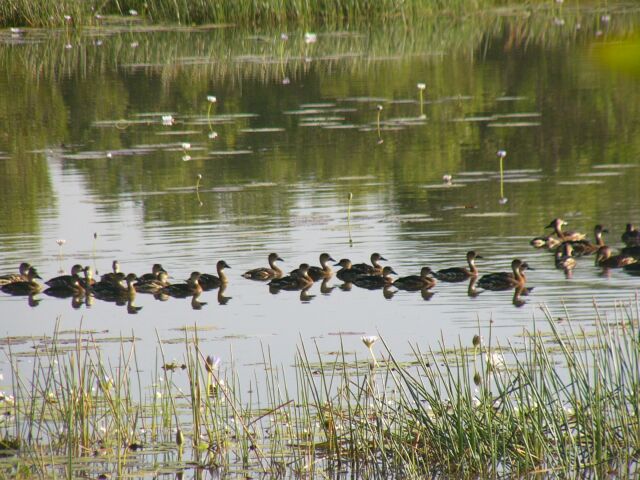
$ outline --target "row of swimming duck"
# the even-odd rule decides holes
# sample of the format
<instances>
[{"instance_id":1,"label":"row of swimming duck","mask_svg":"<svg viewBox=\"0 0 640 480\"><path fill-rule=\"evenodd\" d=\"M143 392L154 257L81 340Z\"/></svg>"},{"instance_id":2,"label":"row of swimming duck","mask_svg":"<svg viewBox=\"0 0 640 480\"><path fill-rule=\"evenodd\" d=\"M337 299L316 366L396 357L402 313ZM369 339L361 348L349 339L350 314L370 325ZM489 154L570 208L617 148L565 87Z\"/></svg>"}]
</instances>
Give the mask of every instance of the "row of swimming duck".
<instances>
[{"instance_id":1,"label":"row of swimming duck","mask_svg":"<svg viewBox=\"0 0 640 480\"><path fill-rule=\"evenodd\" d=\"M3 292L15 295L32 295L42 292L55 297L68 297L90 294L101 300L115 300L133 296L137 292L182 298L192 296L201 292L226 286L229 280L224 269L232 268L223 260L216 263L217 274L193 272L185 282L170 284L168 272L159 264L153 265L151 272L139 276L132 273L124 275L117 260L112 263L112 271L101 276L99 282L94 279L91 267L77 264L72 267L70 274L54 277L45 282L46 288L36 280L41 278L36 269L28 263L21 263L18 273L0 276L0 288ZM370 290L393 287L409 291L427 290L433 287L437 280L448 282L459 282L469 279L478 279L478 270L475 261L483 257L470 250L466 255L467 267L452 267L436 271L424 266L418 274L392 279L396 273L392 267L379 264L386 258L378 253L371 254L371 263L353 263L346 257L337 262L327 253L320 254L320 266L314 266L304 263L286 275L277 263L284 260L275 252L268 256L268 267L260 267L246 271L242 276L247 279L267 282L271 291L308 289L314 282L328 280L334 276L333 266L341 267L334 275L348 286L354 285ZM528 267L527 263L517 259L512 262L512 271L484 275L478 282L479 287L492 290L502 290L524 285L526 281L525 271Z\"/></svg>"},{"instance_id":2,"label":"row of swimming duck","mask_svg":"<svg viewBox=\"0 0 640 480\"><path fill-rule=\"evenodd\" d=\"M460 282L469 279L473 281L474 286L487 290L524 289L526 284L526 270L532 269L527 263L519 259L513 259L510 271L486 274L480 277L475 261L483 258L474 251L469 251L466 256L467 267L453 267L435 271L423 266L419 274L392 279L396 273L391 266L382 266L379 262L387 260L378 253L371 254L371 263L353 263L346 257L337 262L327 253L320 254L320 266L311 266L304 262L286 276L277 263L284 261L276 252L268 255L268 267L260 267L246 271L242 276L248 279L268 282L270 290L305 290L315 282L331 278L334 274L332 266L341 267L334 275L346 284L372 290L393 287L403 290L415 291L432 289L437 280L445 282ZM74 296L90 293L99 299L110 300L131 296L137 292L182 298L227 285L228 279L224 269L232 268L223 259L216 263L216 274L193 272L185 282L170 284L168 274L161 264L154 264L151 272L140 276L132 273L124 275L117 260L112 263L112 271L102 276L99 281L94 281L92 269L78 264L72 267L70 275L62 275L46 281L47 288L44 293L54 296ZM570 273L577 263L576 257L596 254L595 265L607 268L624 267L627 271L640 274L640 232L630 223L621 237L626 246L616 256L603 240L603 234L608 232L601 224L594 227L595 243L588 241L583 233L566 231L561 228L567 223L558 217L545 227L554 229L552 235L534 238L530 243L537 248L555 248L556 266ZM17 295L31 295L41 292L44 287L35 279L42 279L35 268L27 263L21 263L18 273L0 276L0 289L6 293Z\"/></svg>"},{"instance_id":3,"label":"row of swimming duck","mask_svg":"<svg viewBox=\"0 0 640 480\"><path fill-rule=\"evenodd\" d=\"M557 217L545 228L553 228L553 234L546 236L537 237L531 240L531 245L537 248L547 248L554 251L556 268L563 270L567 276L571 276L573 270L577 264L577 258L590 255L595 255L595 265L604 269L617 268L622 268L630 274L640 274L640 231L632 224L627 224L625 230L621 236L621 240L625 245L617 254L604 242L603 234L610 232L600 224L594 226L594 242L589 241L584 233L563 230L562 227L568 223Z\"/></svg>"}]
</instances>

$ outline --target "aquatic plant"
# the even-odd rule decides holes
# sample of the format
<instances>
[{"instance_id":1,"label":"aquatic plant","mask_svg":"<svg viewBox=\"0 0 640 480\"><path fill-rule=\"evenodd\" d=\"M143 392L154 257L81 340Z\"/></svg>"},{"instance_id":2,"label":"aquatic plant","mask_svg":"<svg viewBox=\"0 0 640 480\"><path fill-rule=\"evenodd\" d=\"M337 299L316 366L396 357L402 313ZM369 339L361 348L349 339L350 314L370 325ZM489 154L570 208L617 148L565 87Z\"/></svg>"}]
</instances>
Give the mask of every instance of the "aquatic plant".
<instances>
[{"instance_id":1,"label":"aquatic plant","mask_svg":"<svg viewBox=\"0 0 640 480\"><path fill-rule=\"evenodd\" d=\"M314 360L304 343L299 346L293 383L288 382L282 370L272 365L268 350L263 352L264 368L246 398L231 364L222 371L220 360L201 351L197 329L184 329L184 362L167 362L162 341L158 340L158 364L147 387L138 366L135 338L120 337L118 359L104 359L96 332L54 332L53 337L34 343L30 372L20 360L24 354L9 348L13 392L0 394L4 412L1 470L7 477L26 470L35 476L140 475L149 461L164 471L179 471L186 465L231 473L327 475L337 464L359 476L426 476L467 478L529 475L542 472L572 476L599 476L610 471L622 478L637 475L640 437L640 345L637 304L620 302L615 311L615 322L605 318L596 306L593 330L566 320L560 328L550 310L544 309L546 328L524 333L517 347L473 338L472 349L461 345L424 351L414 344L410 358L401 361L378 337L361 337L376 364L362 360L341 345L337 353L321 354L316 345ZM384 356L377 360L370 349L378 340L383 344Z\"/></svg>"},{"instance_id":2,"label":"aquatic plant","mask_svg":"<svg viewBox=\"0 0 640 480\"><path fill-rule=\"evenodd\" d=\"M426 84L424 83L418 83L417 86L419 92L420 112L420 118L425 118L424 111L424 91L426 88Z\"/></svg>"},{"instance_id":3,"label":"aquatic plant","mask_svg":"<svg viewBox=\"0 0 640 480\"><path fill-rule=\"evenodd\" d=\"M500 182L500 197L499 202L502 204L506 203L507 199L504 195L504 176L503 161L507 154L505 150L499 150L495 153L499 160Z\"/></svg>"}]
</instances>

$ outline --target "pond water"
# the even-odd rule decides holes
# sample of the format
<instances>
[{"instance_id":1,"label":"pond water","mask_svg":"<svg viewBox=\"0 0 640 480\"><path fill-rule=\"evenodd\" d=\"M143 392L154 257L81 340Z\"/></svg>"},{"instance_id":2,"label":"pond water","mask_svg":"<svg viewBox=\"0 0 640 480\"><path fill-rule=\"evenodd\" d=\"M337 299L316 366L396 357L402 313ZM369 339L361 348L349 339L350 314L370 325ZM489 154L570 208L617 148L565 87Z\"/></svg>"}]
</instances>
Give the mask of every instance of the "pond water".
<instances>
[{"instance_id":1,"label":"pond water","mask_svg":"<svg viewBox=\"0 0 640 480\"><path fill-rule=\"evenodd\" d=\"M528 244L556 216L591 236L596 222L609 228L604 240L617 249L625 223L640 221L640 91L637 65L616 61L616 46L634 47L632 34L639 20L637 7L621 6L597 10L550 9L531 15L494 13L463 20L441 19L416 30L318 31L316 39L299 32L245 32L230 28L149 28L136 23L82 31L0 33L0 272L14 271L22 260L32 262L45 280L81 262L105 274L117 258L125 272L145 273L159 261L177 283L194 270L214 273L216 260L223 259L231 266L227 290L205 292L194 306L190 299L161 301L138 293L135 310L98 300L85 306L39 294L33 299L0 294L1 334L11 336L51 335L58 321L62 330L83 328L101 336L137 336L142 368L151 376L157 353L157 337L178 342L166 345L166 356L181 358L183 327L199 327L204 349L241 369L254 369L268 352L275 364L291 365L299 342L317 342L320 352L334 352L343 341L346 349L366 353L360 335L381 334L396 353L410 353L409 341L427 349L470 339L479 328L505 343L543 318L539 307L546 305L559 317L566 306L574 319L592 322L594 300L605 310L634 296L639 280L619 270L603 272L590 257L580 259L571 279L555 268L552 254ZM265 284L240 278L245 269L266 265L267 254L277 251L287 272L302 262L317 264L321 252L362 262L379 251L400 276L415 274L426 264L434 269L464 265L466 250L475 250L485 258L477 262L481 272L508 270L512 258L523 258L535 269L528 275L529 296L513 299L513 292L478 292L470 297L467 284L438 284L429 295L399 291L391 295L360 289L343 290L337 278L307 291L272 294ZM498 149L505 149L503 196L499 179ZM443 175L452 175L453 185L444 185ZM426 85L421 103L418 83Z\"/></svg>"}]
</instances>

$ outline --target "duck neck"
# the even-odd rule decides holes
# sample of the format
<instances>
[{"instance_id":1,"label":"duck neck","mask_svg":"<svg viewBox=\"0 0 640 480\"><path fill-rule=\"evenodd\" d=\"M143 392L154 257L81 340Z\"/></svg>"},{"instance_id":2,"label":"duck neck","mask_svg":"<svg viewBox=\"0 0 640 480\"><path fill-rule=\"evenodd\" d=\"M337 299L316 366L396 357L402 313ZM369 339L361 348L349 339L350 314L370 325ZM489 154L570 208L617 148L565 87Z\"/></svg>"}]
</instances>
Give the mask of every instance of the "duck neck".
<instances>
[{"instance_id":1,"label":"duck neck","mask_svg":"<svg viewBox=\"0 0 640 480\"><path fill-rule=\"evenodd\" d=\"M605 246L605 243L602 237L602 232L598 231L599 232L595 232L596 245L600 247L603 246Z\"/></svg>"},{"instance_id":2,"label":"duck neck","mask_svg":"<svg viewBox=\"0 0 640 480\"><path fill-rule=\"evenodd\" d=\"M217 270L218 274L221 284L226 284L228 283L228 279L225 273L224 272L224 268L220 267Z\"/></svg>"},{"instance_id":3,"label":"duck neck","mask_svg":"<svg viewBox=\"0 0 640 480\"><path fill-rule=\"evenodd\" d=\"M475 264L475 260L472 258L468 260L469 270L469 274L470 272L471 276L477 276L478 274L478 270Z\"/></svg>"}]
</instances>

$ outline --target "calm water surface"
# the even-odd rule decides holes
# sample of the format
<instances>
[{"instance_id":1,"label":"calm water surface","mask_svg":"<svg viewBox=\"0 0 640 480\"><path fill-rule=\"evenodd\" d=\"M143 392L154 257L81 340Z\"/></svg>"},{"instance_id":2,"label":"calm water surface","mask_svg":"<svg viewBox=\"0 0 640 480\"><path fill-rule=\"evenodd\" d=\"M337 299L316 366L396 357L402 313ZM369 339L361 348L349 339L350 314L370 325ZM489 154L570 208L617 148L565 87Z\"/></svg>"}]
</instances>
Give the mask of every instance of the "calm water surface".
<instances>
[{"instance_id":1,"label":"calm water surface","mask_svg":"<svg viewBox=\"0 0 640 480\"><path fill-rule=\"evenodd\" d=\"M639 280L620 271L603 274L590 257L581 259L571 280L555 269L551 253L528 246L554 217L566 218L570 227L590 233L597 222L608 227L607 243L618 248L625 222L639 222L640 76L607 60L615 46L630 41L639 17L636 10L624 6L603 11L550 10L530 17L489 15L464 21L439 22L422 30L319 32L316 43L305 43L303 32L290 32L286 42L278 32L247 32L218 28L154 30L139 26L105 27L81 34L29 32L21 36L0 31L0 272L14 271L22 260L31 261L46 280L80 262L105 273L116 258L127 272L145 273L159 261L177 283L194 270L213 273L218 258L231 264L229 288L202 294L198 310L189 299L160 302L149 295L137 295L138 314L102 301L72 309L71 302L39 294L31 306L26 298L0 294L1 334L11 336L52 335L58 318L62 329L94 330L97 336L135 335L143 367L151 374L157 351L156 335L165 340L184 338L183 327L199 326L204 349L244 368L260 364L267 349L276 364L291 365L299 342L317 341L321 352L335 351L342 336L346 349L367 354L359 339L362 334L381 334L397 353L410 352L408 341L436 349L439 342L469 341L479 326L502 341L517 341L517 335L543 318L540 307L547 304L555 316L563 316L565 304L575 319L591 323L594 299L605 311L634 297ZM481 252L480 272L507 270L513 257L524 258L534 269L529 276L530 295L514 302L512 292L483 292L469 297L467 284L438 284L427 299L419 293L345 290L333 279L324 293L317 284L302 297L298 292L270 293L266 285L239 277L247 269L265 265L268 252L278 251L288 271L302 262L317 264L319 252L366 262L373 251L381 252L399 275L416 274L424 264L436 269L463 264L466 250ZM496 150L506 149L504 193L508 201L502 204ZM167 345L167 356L181 358L183 345ZM347 221L348 193L352 192L350 228ZM422 108L417 84L426 83ZM208 116L208 94L218 98ZM445 173L453 176L453 186L442 185Z\"/></svg>"}]
</instances>

